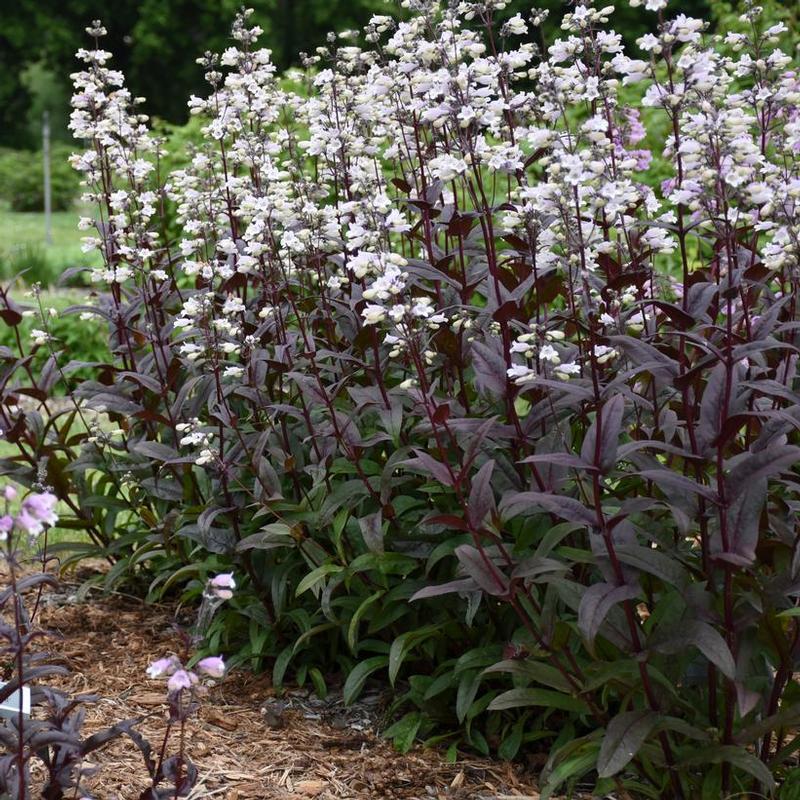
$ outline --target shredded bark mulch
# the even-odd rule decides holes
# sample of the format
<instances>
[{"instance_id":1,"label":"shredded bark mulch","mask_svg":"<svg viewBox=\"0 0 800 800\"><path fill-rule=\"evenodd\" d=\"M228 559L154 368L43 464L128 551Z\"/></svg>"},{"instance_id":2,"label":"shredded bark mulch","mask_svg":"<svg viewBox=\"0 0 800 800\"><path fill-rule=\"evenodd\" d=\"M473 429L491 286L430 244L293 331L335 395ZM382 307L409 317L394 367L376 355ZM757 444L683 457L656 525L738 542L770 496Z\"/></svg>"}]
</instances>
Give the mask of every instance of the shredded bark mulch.
<instances>
[{"instance_id":1,"label":"shredded bark mulch","mask_svg":"<svg viewBox=\"0 0 800 800\"><path fill-rule=\"evenodd\" d=\"M370 702L348 711L335 698L323 702L301 692L278 699L267 676L234 671L205 697L201 710L188 726L187 753L199 769L200 776L191 798L219 798L223 800L332 800L336 798L384 798L391 800L499 800L540 797L530 776L510 764L466 756L453 765L446 762L442 751L417 748L402 755L374 732L375 709ZM72 693L94 693L102 699L88 707L86 733L126 719L150 715L137 726L157 750L164 735L166 712L164 681L149 680L144 672L151 661L173 651L176 636L170 627L174 616L170 608L146 606L133 598L119 596L93 597L90 603L77 603L71 598L54 594L41 610L38 623L58 634L44 645L70 674L52 683ZM130 740L122 737L96 755L97 772L88 783L95 795L104 800L135 800L148 784L141 754ZM177 734L170 746L177 749Z\"/></svg>"}]
</instances>

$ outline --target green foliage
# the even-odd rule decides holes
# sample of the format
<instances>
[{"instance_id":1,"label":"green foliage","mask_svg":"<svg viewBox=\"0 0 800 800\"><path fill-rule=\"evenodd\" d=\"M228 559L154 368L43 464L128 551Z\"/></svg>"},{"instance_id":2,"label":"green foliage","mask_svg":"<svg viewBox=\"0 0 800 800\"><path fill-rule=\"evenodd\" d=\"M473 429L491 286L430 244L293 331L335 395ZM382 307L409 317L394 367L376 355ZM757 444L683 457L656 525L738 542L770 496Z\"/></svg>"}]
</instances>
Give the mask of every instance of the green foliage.
<instances>
[{"instance_id":1,"label":"green foliage","mask_svg":"<svg viewBox=\"0 0 800 800\"><path fill-rule=\"evenodd\" d=\"M70 110L70 87L66 77L54 71L42 62L36 62L29 65L21 76L21 82L30 97L30 103L27 114L28 132L28 140L33 148L41 147L42 138L42 128L44 113L48 114L52 140L72 144L72 138L67 127Z\"/></svg>"},{"instance_id":2,"label":"green foliage","mask_svg":"<svg viewBox=\"0 0 800 800\"><path fill-rule=\"evenodd\" d=\"M93 266L99 263L98 252L84 253L81 248L81 238L84 234L77 229L77 216L85 210L79 207L64 211L53 212L51 216L52 244L45 244L45 215L40 212L12 212L5 202L0 204L0 278L10 282L23 272L22 281L28 284L39 283L46 286L61 282L63 273L68 269ZM84 282L85 274L75 274L68 281L69 285L79 285Z\"/></svg>"},{"instance_id":3,"label":"green foliage","mask_svg":"<svg viewBox=\"0 0 800 800\"><path fill-rule=\"evenodd\" d=\"M10 246L0 252L0 275L7 280L20 276L28 283L38 282L44 285L49 285L57 281L60 271L48 257L47 250L43 244L28 242L22 242Z\"/></svg>"},{"instance_id":4,"label":"green foliage","mask_svg":"<svg viewBox=\"0 0 800 800\"><path fill-rule=\"evenodd\" d=\"M40 297L42 307L49 320L48 325L53 337L53 346L63 353L62 366L66 367L70 361L93 363L105 362L109 359L108 338L104 327L95 318L81 319L78 314L63 313L69 308L85 301L84 294L71 289L49 292L43 292ZM15 329L5 325L0 326L0 346L17 350L17 334L21 340L23 352L32 355L31 367L40 372L50 357L50 347L34 344L31 331L42 328L37 300L33 297L23 309L31 312L31 316L25 316ZM68 368L54 387L58 394L68 392L73 385L95 373L87 368L77 369Z\"/></svg>"},{"instance_id":5,"label":"green foliage","mask_svg":"<svg viewBox=\"0 0 800 800\"><path fill-rule=\"evenodd\" d=\"M43 157L41 152L19 151L7 151L0 152L0 198L8 201L12 210L19 212L41 211L44 207L44 198ZM53 211L65 210L71 207L79 191L79 181L67 160L73 148L65 144L55 144L51 151L51 171L52 205Z\"/></svg>"}]
</instances>

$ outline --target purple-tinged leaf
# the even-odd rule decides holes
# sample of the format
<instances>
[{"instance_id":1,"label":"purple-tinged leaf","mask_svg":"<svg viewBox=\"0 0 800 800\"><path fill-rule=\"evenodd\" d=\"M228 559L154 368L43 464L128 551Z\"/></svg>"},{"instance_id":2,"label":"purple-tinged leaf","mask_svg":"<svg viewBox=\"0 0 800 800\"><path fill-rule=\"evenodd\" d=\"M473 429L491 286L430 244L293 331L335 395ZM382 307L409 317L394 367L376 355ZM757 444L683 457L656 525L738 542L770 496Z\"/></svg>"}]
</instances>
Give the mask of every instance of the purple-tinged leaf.
<instances>
[{"instance_id":1,"label":"purple-tinged leaf","mask_svg":"<svg viewBox=\"0 0 800 800\"><path fill-rule=\"evenodd\" d=\"M121 414L125 416L131 416L143 411L143 407L139 404L126 397L121 393L117 393L109 391L104 391L91 395L87 400L87 406L98 411Z\"/></svg>"},{"instance_id":2,"label":"purple-tinged leaf","mask_svg":"<svg viewBox=\"0 0 800 800\"><path fill-rule=\"evenodd\" d=\"M437 514L424 518L422 524L426 525L440 525L462 531L469 531L469 525L462 518L449 514Z\"/></svg>"},{"instance_id":3,"label":"purple-tinged leaf","mask_svg":"<svg viewBox=\"0 0 800 800\"><path fill-rule=\"evenodd\" d=\"M635 474L652 481L658 486L665 485L680 492L692 494L701 496L714 503L719 505L719 498L716 492L709 487L703 485L688 477L667 468L657 468L637 471Z\"/></svg>"},{"instance_id":4,"label":"purple-tinged leaf","mask_svg":"<svg viewBox=\"0 0 800 800\"><path fill-rule=\"evenodd\" d=\"M727 517L728 541L728 552L723 551L721 539L717 533L711 543L712 555L741 567L750 565L755 562L760 529L760 520L767 494L767 479L763 477L747 483L733 498L729 507Z\"/></svg>"},{"instance_id":5,"label":"purple-tinged leaf","mask_svg":"<svg viewBox=\"0 0 800 800\"><path fill-rule=\"evenodd\" d=\"M398 462L397 466L402 466L408 469L421 472L433 478L437 481L447 486L454 486L454 480L453 476L445 464L438 461L422 450L415 450L416 456L417 457Z\"/></svg>"},{"instance_id":6,"label":"purple-tinged leaf","mask_svg":"<svg viewBox=\"0 0 800 800\"><path fill-rule=\"evenodd\" d=\"M664 633L658 631L651 643L652 648L658 652L669 655L683 651L688 646L694 646L729 679L734 680L736 675L736 665L732 654L727 644L719 632L708 623L695 619L684 619L675 623L668 632Z\"/></svg>"},{"instance_id":7,"label":"purple-tinged leaf","mask_svg":"<svg viewBox=\"0 0 800 800\"><path fill-rule=\"evenodd\" d=\"M590 587L583 593L578 610L578 626L581 632L586 639L590 649L593 649L596 637L610 610L618 603L635 598L640 590L638 586L628 585L616 586L609 583L600 583Z\"/></svg>"},{"instance_id":8,"label":"purple-tinged leaf","mask_svg":"<svg viewBox=\"0 0 800 800\"><path fill-rule=\"evenodd\" d=\"M696 428L696 434L699 448L703 453L708 453L712 443L717 439L721 431L723 415L727 416L729 403L726 407L726 378L727 374L725 364L719 363L712 369L702 395L699 417Z\"/></svg>"},{"instance_id":9,"label":"purple-tinged leaf","mask_svg":"<svg viewBox=\"0 0 800 800\"><path fill-rule=\"evenodd\" d=\"M699 459L700 457L680 447L657 440L636 440L631 442L627 442L621 445L618 450L618 459L623 460L633 453L650 449L675 455L685 459Z\"/></svg>"},{"instance_id":10,"label":"purple-tinged leaf","mask_svg":"<svg viewBox=\"0 0 800 800\"><path fill-rule=\"evenodd\" d=\"M590 471L597 471L597 468L591 463L572 453L560 452L554 453L543 453L529 456L520 460L519 463L538 463L551 464Z\"/></svg>"},{"instance_id":11,"label":"purple-tinged leaf","mask_svg":"<svg viewBox=\"0 0 800 800\"><path fill-rule=\"evenodd\" d=\"M369 551L373 553L382 554L384 550L383 523L382 512L379 508L377 512L363 517L358 520L363 540Z\"/></svg>"},{"instance_id":12,"label":"purple-tinged leaf","mask_svg":"<svg viewBox=\"0 0 800 800\"><path fill-rule=\"evenodd\" d=\"M680 307L674 304L659 300L645 300L641 304L653 306L666 315L675 326L680 329L686 329L693 326L695 322L694 316L686 312Z\"/></svg>"},{"instance_id":13,"label":"purple-tinged leaf","mask_svg":"<svg viewBox=\"0 0 800 800\"><path fill-rule=\"evenodd\" d=\"M495 464L494 460L489 460L480 468L472 480L468 503L468 511L471 524L476 529L480 528L487 516L494 514L496 510L495 500L491 482L492 475Z\"/></svg>"},{"instance_id":14,"label":"purple-tinged leaf","mask_svg":"<svg viewBox=\"0 0 800 800\"><path fill-rule=\"evenodd\" d=\"M168 462L180 458L180 454L171 447L156 441L140 441L129 446L129 450L134 453L148 457L161 462ZM194 461L194 459L189 460Z\"/></svg>"},{"instance_id":15,"label":"purple-tinged leaf","mask_svg":"<svg viewBox=\"0 0 800 800\"><path fill-rule=\"evenodd\" d=\"M718 292L718 288L716 284L707 282L700 282L690 286L687 295L687 310L690 315L696 319L700 319L705 315L710 304Z\"/></svg>"},{"instance_id":16,"label":"purple-tinged leaf","mask_svg":"<svg viewBox=\"0 0 800 800\"><path fill-rule=\"evenodd\" d=\"M507 519L525 513L537 513L542 509L565 520L591 526L597 525L598 520L595 511L585 506L577 500L566 496L540 492L521 492L508 495L500 502L500 511Z\"/></svg>"},{"instance_id":17,"label":"purple-tinged leaf","mask_svg":"<svg viewBox=\"0 0 800 800\"><path fill-rule=\"evenodd\" d=\"M607 473L616 464L618 443L624 409L624 395L616 394L601 407L585 435L581 450L581 456L582 460L594 465L603 473ZM601 435L598 441L598 428Z\"/></svg>"},{"instance_id":18,"label":"purple-tinged leaf","mask_svg":"<svg viewBox=\"0 0 800 800\"><path fill-rule=\"evenodd\" d=\"M517 578L535 578L541 575L551 575L555 573L562 573L568 570L568 565L562 562L557 560L539 556L532 556L520 562L513 570L512 577Z\"/></svg>"},{"instance_id":19,"label":"purple-tinged leaf","mask_svg":"<svg viewBox=\"0 0 800 800\"><path fill-rule=\"evenodd\" d=\"M440 596L448 594L466 592L473 592L480 588L473 578L467 578L452 581L442 584L425 587L419 590L411 596L410 601L412 602L423 599Z\"/></svg>"},{"instance_id":20,"label":"purple-tinged leaf","mask_svg":"<svg viewBox=\"0 0 800 800\"><path fill-rule=\"evenodd\" d=\"M678 375L678 364L653 346L640 339L625 335L614 335L607 337L610 342L624 351L625 355L634 363L640 366L647 363L649 371L658 376L669 379Z\"/></svg>"},{"instance_id":21,"label":"purple-tinged leaf","mask_svg":"<svg viewBox=\"0 0 800 800\"><path fill-rule=\"evenodd\" d=\"M757 707L762 698L761 693L752 690L746 687L742 681L736 680L734 684L737 700L737 708L740 716L743 718Z\"/></svg>"},{"instance_id":22,"label":"purple-tinged leaf","mask_svg":"<svg viewBox=\"0 0 800 800\"><path fill-rule=\"evenodd\" d=\"M464 570L478 585L483 591L491 595L501 597L508 595L510 583L507 577L491 560L489 556L471 545L459 545L454 552L459 562Z\"/></svg>"},{"instance_id":23,"label":"purple-tinged leaf","mask_svg":"<svg viewBox=\"0 0 800 800\"><path fill-rule=\"evenodd\" d=\"M755 453L749 452L736 457L736 464L731 470L726 481L726 494L729 499L735 498L746 486L762 478L768 478L790 468L800 462L800 447L777 443Z\"/></svg>"},{"instance_id":24,"label":"purple-tinged leaf","mask_svg":"<svg viewBox=\"0 0 800 800\"><path fill-rule=\"evenodd\" d=\"M653 548L632 544L624 544L617 547L615 551L620 561L661 579L666 585L678 588L687 586L690 581L689 574L674 554L668 555Z\"/></svg>"},{"instance_id":25,"label":"purple-tinged leaf","mask_svg":"<svg viewBox=\"0 0 800 800\"><path fill-rule=\"evenodd\" d=\"M479 341L475 341L471 343L472 363L475 374L475 382L478 390L499 397L504 397L507 390L506 364L502 354L499 350Z\"/></svg>"},{"instance_id":26,"label":"purple-tinged leaf","mask_svg":"<svg viewBox=\"0 0 800 800\"><path fill-rule=\"evenodd\" d=\"M619 714L608 724L598 755L597 768L599 778L608 778L618 773L634 758L659 721L659 715L651 710L643 709Z\"/></svg>"},{"instance_id":27,"label":"purple-tinged leaf","mask_svg":"<svg viewBox=\"0 0 800 800\"><path fill-rule=\"evenodd\" d=\"M590 401L594 399L593 393L590 389L580 385L575 381L560 381L541 378L537 378L533 386L537 388L547 388L567 394L571 395L578 399Z\"/></svg>"}]
</instances>

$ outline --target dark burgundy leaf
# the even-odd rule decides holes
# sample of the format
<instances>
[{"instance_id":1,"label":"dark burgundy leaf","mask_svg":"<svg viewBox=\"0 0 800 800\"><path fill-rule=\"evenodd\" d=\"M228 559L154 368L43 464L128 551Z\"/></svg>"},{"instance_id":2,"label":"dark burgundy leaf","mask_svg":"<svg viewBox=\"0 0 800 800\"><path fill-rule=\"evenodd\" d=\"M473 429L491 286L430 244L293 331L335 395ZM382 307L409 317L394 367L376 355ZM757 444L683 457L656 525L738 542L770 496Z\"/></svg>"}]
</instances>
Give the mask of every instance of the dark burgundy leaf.
<instances>
[{"instance_id":1,"label":"dark burgundy leaf","mask_svg":"<svg viewBox=\"0 0 800 800\"><path fill-rule=\"evenodd\" d=\"M472 360L475 373L476 385L480 391L491 394L497 397L502 397L506 395L507 379L505 361L501 352L496 348L475 340L471 345Z\"/></svg>"},{"instance_id":2,"label":"dark burgundy leaf","mask_svg":"<svg viewBox=\"0 0 800 800\"><path fill-rule=\"evenodd\" d=\"M695 321L691 314L687 313L681 308L674 304L659 300L651 300L646 302L662 311L679 329L686 329L694 325Z\"/></svg>"},{"instance_id":3,"label":"dark burgundy leaf","mask_svg":"<svg viewBox=\"0 0 800 800\"><path fill-rule=\"evenodd\" d=\"M588 588L582 595L578 612L578 627L588 643L590 648L593 648L595 639L610 610L618 603L635 598L640 591L638 586L628 585L617 586L609 583L598 583Z\"/></svg>"},{"instance_id":4,"label":"dark burgundy leaf","mask_svg":"<svg viewBox=\"0 0 800 800\"><path fill-rule=\"evenodd\" d=\"M449 486L454 486L454 478L447 466L421 450L415 450L417 457L399 462L396 466L402 466L412 470L421 472L428 475L443 484Z\"/></svg>"},{"instance_id":5,"label":"dark burgundy leaf","mask_svg":"<svg viewBox=\"0 0 800 800\"><path fill-rule=\"evenodd\" d=\"M470 545L460 545L455 550L455 554L464 571L475 581L482 590L491 595L500 597L507 596L509 589L509 581L507 577L491 560L487 554Z\"/></svg>"},{"instance_id":6,"label":"dark burgundy leaf","mask_svg":"<svg viewBox=\"0 0 800 800\"><path fill-rule=\"evenodd\" d=\"M495 464L494 460L489 460L480 468L472 480L468 503L468 508L470 520L475 529L480 529L486 517L494 513L496 509L494 495L491 483L492 474Z\"/></svg>"},{"instance_id":7,"label":"dark burgundy leaf","mask_svg":"<svg viewBox=\"0 0 800 800\"><path fill-rule=\"evenodd\" d=\"M554 453L544 453L538 454L521 459L519 463L533 463L554 464L556 465L591 471L597 471L597 468L580 457L571 453L559 452Z\"/></svg>"},{"instance_id":8,"label":"dark burgundy leaf","mask_svg":"<svg viewBox=\"0 0 800 800\"><path fill-rule=\"evenodd\" d=\"M602 473L606 473L615 466L621 426L624 409L624 398L622 394L617 394L605 402L598 412L597 417L590 426L585 436L581 450L581 460L595 465ZM598 443L598 428L600 432L600 439Z\"/></svg>"},{"instance_id":9,"label":"dark burgundy leaf","mask_svg":"<svg viewBox=\"0 0 800 800\"><path fill-rule=\"evenodd\" d=\"M615 335L607 337L610 342L623 350L626 356L635 364L640 366L646 365L648 370L655 375L669 379L677 375L679 370L677 363L653 346L637 338L625 335Z\"/></svg>"},{"instance_id":10,"label":"dark burgundy leaf","mask_svg":"<svg viewBox=\"0 0 800 800\"><path fill-rule=\"evenodd\" d=\"M500 504L500 511L505 517L510 518L522 514L540 513L542 509L568 521L593 526L598 522L596 512L574 499L566 496L540 492L522 492L510 494L504 497Z\"/></svg>"}]
</instances>

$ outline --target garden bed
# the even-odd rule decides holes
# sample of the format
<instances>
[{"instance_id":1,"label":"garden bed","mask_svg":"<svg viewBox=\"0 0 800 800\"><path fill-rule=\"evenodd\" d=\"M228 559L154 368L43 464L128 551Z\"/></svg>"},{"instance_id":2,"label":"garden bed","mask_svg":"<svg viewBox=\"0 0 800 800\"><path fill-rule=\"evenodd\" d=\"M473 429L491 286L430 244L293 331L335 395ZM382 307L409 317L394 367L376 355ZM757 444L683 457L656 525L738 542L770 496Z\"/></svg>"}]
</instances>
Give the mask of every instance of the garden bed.
<instances>
[{"instance_id":1,"label":"garden bed","mask_svg":"<svg viewBox=\"0 0 800 800\"><path fill-rule=\"evenodd\" d=\"M368 702L347 713L332 698L323 704L301 691L276 701L268 676L235 671L209 693L198 716L189 723L188 752L201 774L191 797L233 800L264 800L276 798L476 798L539 797L530 779L509 764L468 757L449 765L441 752L418 748L401 755L377 735L369 721L375 712ZM46 646L71 673L57 684L72 694L91 693L102 698L89 708L87 728L90 732L124 719L147 716L138 728L156 748L162 739L167 706L162 682L148 680L145 671L150 661L168 651L175 640L171 628L173 608L146 606L134 598L114 595L80 604L67 594L52 594L41 613L40 624L57 635ZM98 755L98 772L89 783L95 794L108 800L136 799L147 783L140 753L129 739L120 739ZM284 706L276 721L270 709Z\"/></svg>"}]
</instances>

